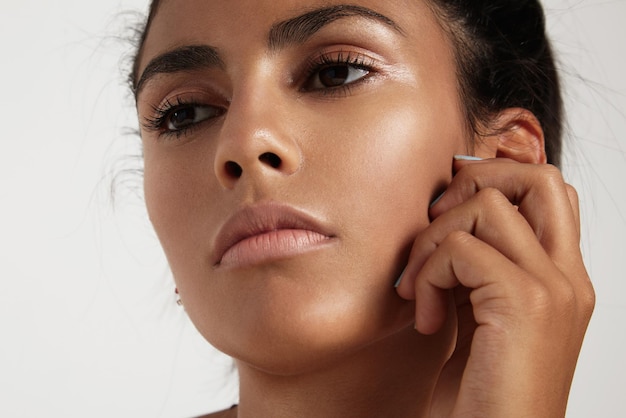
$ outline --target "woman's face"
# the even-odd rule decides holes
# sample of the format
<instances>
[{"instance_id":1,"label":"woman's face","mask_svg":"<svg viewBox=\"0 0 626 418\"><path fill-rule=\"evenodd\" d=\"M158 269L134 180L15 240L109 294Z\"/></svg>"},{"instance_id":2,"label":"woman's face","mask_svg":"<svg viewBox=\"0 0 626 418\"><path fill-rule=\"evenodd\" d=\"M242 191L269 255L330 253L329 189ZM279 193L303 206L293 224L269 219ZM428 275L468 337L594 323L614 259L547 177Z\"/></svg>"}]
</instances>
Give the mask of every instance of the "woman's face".
<instances>
[{"instance_id":1,"label":"woman's face","mask_svg":"<svg viewBox=\"0 0 626 418\"><path fill-rule=\"evenodd\" d=\"M422 1L350 0L350 7L333 0L163 0L152 23L139 64L138 103L145 157L145 191L149 213L172 269L185 309L201 333L215 346L241 360L267 370L290 374L359 348L401 330L412 322L413 305L397 296L393 286L406 261L412 240L428 223L428 205L450 180L452 155L467 152L468 139L459 100L452 49L428 6Z\"/></svg>"}]
</instances>

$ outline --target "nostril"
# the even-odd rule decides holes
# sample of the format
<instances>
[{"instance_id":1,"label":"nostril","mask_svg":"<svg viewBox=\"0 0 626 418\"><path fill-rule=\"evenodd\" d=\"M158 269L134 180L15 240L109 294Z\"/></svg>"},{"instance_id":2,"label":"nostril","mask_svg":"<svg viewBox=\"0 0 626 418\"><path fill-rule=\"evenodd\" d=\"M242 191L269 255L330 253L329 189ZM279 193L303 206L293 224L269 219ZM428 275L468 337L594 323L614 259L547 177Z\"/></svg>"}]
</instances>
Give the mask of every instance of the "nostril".
<instances>
[{"instance_id":1,"label":"nostril","mask_svg":"<svg viewBox=\"0 0 626 418\"><path fill-rule=\"evenodd\" d=\"M268 152L259 156L259 160L264 163L268 164L270 166L275 169L277 169L281 166L282 162L281 158L277 155L273 153L269 152Z\"/></svg>"},{"instance_id":2,"label":"nostril","mask_svg":"<svg viewBox=\"0 0 626 418\"><path fill-rule=\"evenodd\" d=\"M240 178L242 174L242 169L240 165L235 162L231 161L229 161L225 163L225 170L228 176L232 178Z\"/></svg>"}]
</instances>

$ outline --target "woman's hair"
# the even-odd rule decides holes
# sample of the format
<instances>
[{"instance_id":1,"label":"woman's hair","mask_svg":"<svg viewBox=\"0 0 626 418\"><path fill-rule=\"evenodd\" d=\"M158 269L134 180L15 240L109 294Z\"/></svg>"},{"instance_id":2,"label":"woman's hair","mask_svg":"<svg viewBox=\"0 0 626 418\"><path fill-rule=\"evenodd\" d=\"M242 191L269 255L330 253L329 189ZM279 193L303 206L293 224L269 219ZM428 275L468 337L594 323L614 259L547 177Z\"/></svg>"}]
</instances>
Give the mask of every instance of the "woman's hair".
<instances>
[{"instance_id":1,"label":"woman's hair","mask_svg":"<svg viewBox=\"0 0 626 418\"><path fill-rule=\"evenodd\" d=\"M558 76L550 44L546 34L543 8L538 0L427 0L453 43L459 81L459 91L469 129L479 135L490 134L488 120L504 109L516 107L527 109L535 115L543 128L548 162L558 166L560 162L562 138L562 102ZM137 81L138 63L148 30L159 6L161 0L152 0L147 21L139 36L138 47L129 81L133 90Z\"/></svg>"},{"instance_id":2,"label":"woman's hair","mask_svg":"<svg viewBox=\"0 0 626 418\"><path fill-rule=\"evenodd\" d=\"M546 153L548 162L558 166L560 162L562 143L563 108L558 75L550 44L546 34L543 8L538 0L428 0L454 45L462 102L465 108L467 122L472 131L481 134L479 127L489 121L491 116L507 108L517 107L529 110L537 117L544 131Z\"/></svg>"}]
</instances>

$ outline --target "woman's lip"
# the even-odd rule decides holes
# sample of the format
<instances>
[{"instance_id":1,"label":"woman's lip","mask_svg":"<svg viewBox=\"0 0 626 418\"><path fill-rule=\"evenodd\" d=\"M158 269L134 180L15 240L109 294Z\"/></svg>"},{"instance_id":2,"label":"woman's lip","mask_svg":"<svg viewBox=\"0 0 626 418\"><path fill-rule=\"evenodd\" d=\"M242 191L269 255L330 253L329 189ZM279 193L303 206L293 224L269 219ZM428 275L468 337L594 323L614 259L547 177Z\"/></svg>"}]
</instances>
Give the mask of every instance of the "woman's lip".
<instances>
[{"instance_id":1,"label":"woman's lip","mask_svg":"<svg viewBox=\"0 0 626 418\"><path fill-rule=\"evenodd\" d=\"M292 207L275 203L268 203L259 205L245 207L229 218L219 231L215 242L214 261L214 266L246 266L293 256L307 252L326 244L335 236L323 222L313 216Z\"/></svg>"},{"instance_id":2,"label":"woman's lip","mask_svg":"<svg viewBox=\"0 0 626 418\"><path fill-rule=\"evenodd\" d=\"M308 230L296 229L280 229L248 237L238 242L227 250L222 257L219 264L222 266L250 266L264 262L277 260L283 258L290 257L304 253L316 248L328 242L330 238L319 233Z\"/></svg>"}]
</instances>

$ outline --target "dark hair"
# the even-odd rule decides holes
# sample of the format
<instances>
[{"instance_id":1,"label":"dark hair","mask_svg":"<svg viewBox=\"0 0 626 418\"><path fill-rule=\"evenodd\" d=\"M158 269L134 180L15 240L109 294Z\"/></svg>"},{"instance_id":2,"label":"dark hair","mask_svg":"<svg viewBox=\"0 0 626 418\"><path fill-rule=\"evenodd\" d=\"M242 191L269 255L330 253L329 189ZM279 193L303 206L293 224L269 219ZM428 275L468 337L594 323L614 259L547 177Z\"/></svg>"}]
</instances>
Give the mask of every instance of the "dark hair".
<instances>
[{"instance_id":1,"label":"dark hair","mask_svg":"<svg viewBox=\"0 0 626 418\"><path fill-rule=\"evenodd\" d=\"M145 23L139 30L135 31L136 37L135 41L136 43L136 50L131 62L132 64L132 69L127 81L132 91L135 92L138 80L138 75L140 58L143 52L146 38L155 15L158 10L161 0L152 0L150 4L149 13Z\"/></svg>"},{"instance_id":2,"label":"dark hair","mask_svg":"<svg viewBox=\"0 0 626 418\"><path fill-rule=\"evenodd\" d=\"M450 38L454 47L459 83L459 91L469 129L479 135L484 135L489 128L486 124L492 116L505 109L515 107L527 109L535 115L543 128L548 162L559 166L562 144L562 102L558 76L550 44L546 34L543 8L538 0L427 0ZM150 26L161 0L153 0L145 27L140 33L140 37L132 72L129 79L132 88L136 85L139 59Z\"/></svg>"},{"instance_id":3,"label":"dark hair","mask_svg":"<svg viewBox=\"0 0 626 418\"><path fill-rule=\"evenodd\" d=\"M549 163L559 166L562 146L563 107L558 74L549 40L546 34L543 8L538 0L429 0L442 25L449 35L454 45L460 92L469 126L474 132L481 134L479 126L489 120L491 116L507 108L517 107L529 110L537 117L544 131L547 158Z\"/></svg>"}]
</instances>

